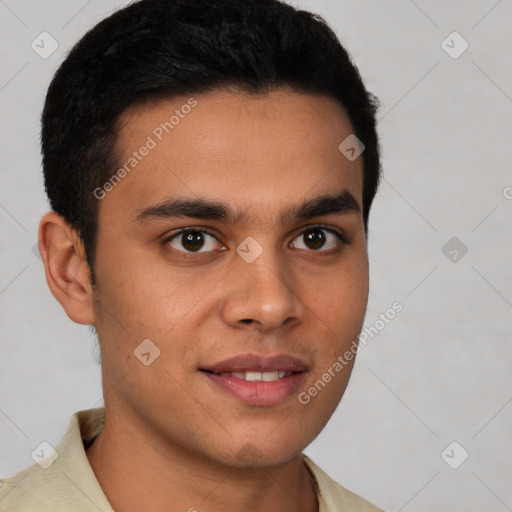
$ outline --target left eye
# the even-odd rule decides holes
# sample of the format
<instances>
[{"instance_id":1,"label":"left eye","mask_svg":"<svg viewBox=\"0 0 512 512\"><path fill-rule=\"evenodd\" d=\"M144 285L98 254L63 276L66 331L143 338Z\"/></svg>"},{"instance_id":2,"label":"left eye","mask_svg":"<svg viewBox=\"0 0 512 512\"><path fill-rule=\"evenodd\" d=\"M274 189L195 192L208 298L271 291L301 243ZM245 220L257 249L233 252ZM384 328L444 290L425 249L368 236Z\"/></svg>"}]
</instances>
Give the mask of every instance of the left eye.
<instances>
[{"instance_id":1,"label":"left eye","mask_svg":"<svg viewBox=\"0 0 512 512\"><path fill-rule=\"evenodd\" d=\"M219 244L218 240L213 236L202 230L188 230L174 235L168 242L173 248L183 252L191 252L195 253L200 252L206 252L214 250Z\"/></svg>"},{"instance_id":2,"label":"left eye","mask_svg":"<svg viewBox=\"0 0 512 512\"><path fill-rule=\"evenodd\" d=\"M316 227L317 228L312 228L305 231L292 242L294 248L299 249L314 250L312 251L334 249L340 245L341 239L340 235L328 229Z\"/></svg>"}]
</instances>

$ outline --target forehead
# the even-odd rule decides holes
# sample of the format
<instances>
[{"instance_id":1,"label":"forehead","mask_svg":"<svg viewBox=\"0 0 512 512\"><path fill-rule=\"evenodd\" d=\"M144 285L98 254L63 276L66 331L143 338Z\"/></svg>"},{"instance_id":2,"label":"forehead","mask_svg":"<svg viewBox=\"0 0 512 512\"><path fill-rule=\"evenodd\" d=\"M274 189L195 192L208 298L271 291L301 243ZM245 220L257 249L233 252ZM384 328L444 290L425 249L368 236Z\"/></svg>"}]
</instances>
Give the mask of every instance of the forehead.
<instances>
[{"instance_id":1,"label":"forehead","mask_svg":"<svg viewBox=\"0 0 512 512\"><path fill-rule=\"evenodd\" d=\"M353 130L347 115L338 103L327 97L278 90L269 93L256 95L221 91L189 97L183 96L160 102L140 105L124 113L119 122L117 157L119 168L126 171L102 202L100 209L123 209L131 218L142 208L174 196L205 197L222 202L236 203L238 209L246 209L256 217L268 212L277 213L279 205L322 194L348 190L360 203L362 192L362 157L350 162L337 147Z\"/></svg>"}]
</instances>

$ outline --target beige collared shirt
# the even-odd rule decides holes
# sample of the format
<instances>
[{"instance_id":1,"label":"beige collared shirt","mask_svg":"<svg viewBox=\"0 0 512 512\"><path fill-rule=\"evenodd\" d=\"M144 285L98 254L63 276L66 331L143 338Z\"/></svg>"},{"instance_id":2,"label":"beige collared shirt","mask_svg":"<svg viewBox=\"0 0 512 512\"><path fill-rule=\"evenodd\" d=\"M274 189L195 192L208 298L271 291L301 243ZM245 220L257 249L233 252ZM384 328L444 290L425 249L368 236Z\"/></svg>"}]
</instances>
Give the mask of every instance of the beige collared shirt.
<instances>
[{"instance_id":1,"label":"beige collared shirt","mask_svg":"<svg viewBox=\"0 0 512 512\"><path fill-rule=\"evenodd\" d=\"M104 408L100 408L76 412L72 417L66 433L53 452L49 445L44 445L33 457L42 459L34 465L5 480L0 488L0 512L114 512L96 478L86 455L84 443L90 444L103 428L104 422ZM304 455L304 462L314 477L317 485L319 505L319 512L379 512L379 509L335 482L310 459Z\"/></svg>"}]
</instances>

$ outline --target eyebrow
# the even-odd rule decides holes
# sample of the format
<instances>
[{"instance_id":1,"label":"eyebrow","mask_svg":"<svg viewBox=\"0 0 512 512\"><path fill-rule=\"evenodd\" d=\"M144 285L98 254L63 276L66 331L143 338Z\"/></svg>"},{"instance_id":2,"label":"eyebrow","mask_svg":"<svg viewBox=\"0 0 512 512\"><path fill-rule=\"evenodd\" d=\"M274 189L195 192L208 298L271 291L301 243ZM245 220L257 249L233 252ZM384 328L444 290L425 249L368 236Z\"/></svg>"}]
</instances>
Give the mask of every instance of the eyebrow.
<instances>
[{"instance_id":1,"label":"eyebrow","mask_svg":"<svg viewBox=\"0 0 512 512\"><path fill-rule=\"evenodd\" d=\"M208 220L219 220L234 224L248 221L248 214L232 209L228 204L203 199L171 198L160 203L146 208L139 212L135 219L136 223L152 220L186 217ZM357 200L347 191L345 190L336 195L326 195L307 200L302 200L298 205L293 205L287 210L281 213L280 222L285 224L295 220L304 220L315 217L333 214L360 213L361 208Z\"/></svg>"}]
</instances>

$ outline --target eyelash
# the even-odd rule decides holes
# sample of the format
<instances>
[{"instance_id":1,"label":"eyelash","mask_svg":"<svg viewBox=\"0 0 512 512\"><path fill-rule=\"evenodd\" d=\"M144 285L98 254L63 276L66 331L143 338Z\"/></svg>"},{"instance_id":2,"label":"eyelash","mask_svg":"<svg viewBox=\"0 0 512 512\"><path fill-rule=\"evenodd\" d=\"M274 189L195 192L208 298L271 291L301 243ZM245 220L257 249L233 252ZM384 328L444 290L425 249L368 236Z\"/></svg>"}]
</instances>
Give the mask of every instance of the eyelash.
<instances>
[{"instance_id":1,"label":"eyelash","mask_svg":"<svg viewBox=\"0 0 512 512\"><path fill-rule=\"evenodd\" d=\"M309 250L305 252L318 253L331 253L340 250L342 247L351 243L346 234L331 227L321 224L309 226L298 234L292 241L297 239L306 233L316 229L320 229L334 235L338 240L338 248L327 250ZM165 245L182 235L187 233L196 232L205 233L214 238L217 242L221 243L215 234L210 228L203 226L197 226L195 227L190 227L184 228L176 232L162 240L162 244ZM216 251L189 252L171 248L176 251L189 257L194 255L214 252Z\"/></svg>"}]
</instances>

